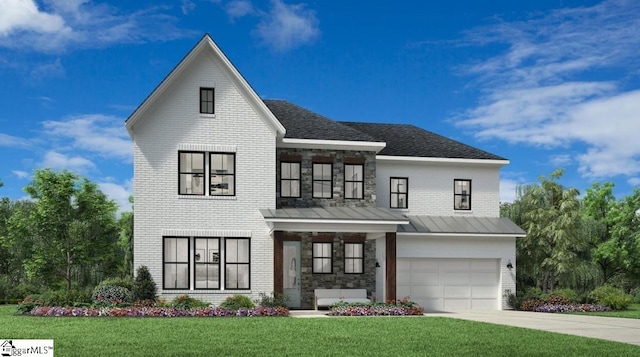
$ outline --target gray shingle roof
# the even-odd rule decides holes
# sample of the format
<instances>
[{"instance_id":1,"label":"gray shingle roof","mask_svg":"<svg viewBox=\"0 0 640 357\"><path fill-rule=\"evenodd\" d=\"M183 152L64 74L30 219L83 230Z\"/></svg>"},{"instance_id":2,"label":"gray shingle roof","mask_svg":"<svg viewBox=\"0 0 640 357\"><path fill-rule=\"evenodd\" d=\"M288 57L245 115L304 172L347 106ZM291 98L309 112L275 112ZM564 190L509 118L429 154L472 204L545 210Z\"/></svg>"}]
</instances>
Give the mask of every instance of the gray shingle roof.
<instances>
[{"instance_id":1,"label":"gray shingle roof","mask_svg":"<svg viewBox=\"0 0 640 357\"><path fill-rule=\"evenodd\" d=\"M501 157L465 144L417 127L412 125L400 124L364 123L358 122L340 122L350 127L366 133L379 140L386 142L386 147L377 155L398 156L427 157L446 158L477 159L507 160Z\"/></svg>"},{"instance_id":2,"label":"gray shingle roof","mask_svg":"<svg viewBox=\"0 0 640 357\"><path fill-rule=\"evenodd\" d=\"M441 233L476 234L525 236L527 233L507 218L477 217L460 217L438 216L407 216L411 224L398 226L398 233Z\"/></svg>"},{"instance_id":3,"label":"gray shingle roof","mask_svg":"<svg viewBox=\"0 0 640 357\"><path fill-rule=\"evenodd\" d=\"M325 140L363 141L370 142L381 142L366 133L357 130L296 105L282 100L264 100L266 105L286 129L285 139L286 138Z\"/></svg>"}]
</instances>

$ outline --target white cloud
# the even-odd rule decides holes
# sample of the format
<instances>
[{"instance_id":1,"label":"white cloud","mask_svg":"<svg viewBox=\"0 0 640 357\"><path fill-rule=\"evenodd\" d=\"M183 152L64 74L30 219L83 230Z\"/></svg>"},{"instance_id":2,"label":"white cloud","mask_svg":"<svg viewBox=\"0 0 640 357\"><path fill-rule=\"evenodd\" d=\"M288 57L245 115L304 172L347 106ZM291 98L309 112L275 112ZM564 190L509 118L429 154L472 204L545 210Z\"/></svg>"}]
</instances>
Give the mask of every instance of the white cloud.
<instances>
[{"instance_id":1,"label":"white cloud","mask_svg":"<svg viewBox=\"0 0 640 357\"><path fill-rule=\"evenodd\" d=\"M556 168L560 168L565 167L573 163L573 161L571 155L565 154L559 154L557 155L552 155L549 159L550 163Z\"/></svg>"},{"instance_id":2,"label":"white cloud","mask_svg":"<svg viewBox=\"0 0 640 357\"><path fill-rule=\"evenodd\" d=\"M508 179L500 179L500 202L503 203L510 202L514 202L516 198L516 189L520 184L519 182L514 180Z\"/></svg>"},{"instance_id":3,"label":"white cloud","mask_svg":"<svg viewBox=\"0 0 640 357\"><path fill-rule=\"evenodd\" d=\"M85 158L77 156L69 156L52 150L46 152L42 162L38 166L45 168L50 168L58 170L66 169L75 172L83 174L89 170L95 168L95 164L91 161Z\"/></svg>"},{"instance_id":4,"label":"white cloud","mask_svg":"<svg viewBox=\"0 0 640 357\"><path fill-rule=\"evenodd\" d=\"M468 110L457 118L457 125L474 131L479 139L498 138L512 143L539 146L547 148L572 147L577 143L585 149L576 153L574 159L579 165L578 170L584 177L599 178L621 175L635 175L640 173L640 141L636 138L640 128L640 89L627 87L631 82L626 79L636 77L640 60L636 53L640 45L640 16L640 1L606 1L595 6L556 10L546 14L536 14L524 21L510 22L504 21L468 32L467 40L475 45L506 44L507 50L466 68L468 74L477 75L483 93L477 107ZM569 156L558 156L550 160L559 163L568 163Z\"/></svg>"},{"instance_id":5,"label":"white cloud","mask_svg":"<svg viewBox=\"0 0 640 357\"><path fill-rule=\"evenodd\" d=\"M86 0L45 1L46 11L41 10L33 0L0 0L0 46L20 51L53 52L62 52L72 47L89 48L99 48L122 43L140 43L152 41L166 41L183 37L192 33L176 27L178 19L167 14L169 8L158 6L131 12L127 12L104 3L97 4Z\"/></svg>"},{"instance_id":6,"label":"white cloud","mask_svg":"<svg viewBox=\"0 0 640 357\"><path fill-rule=\"evenodd\" d=\"M275 50L282 51L290 49L313 41L320 36L319 23L313 10L307 8L305 4L286 4L280 0L271 0L271 7L267 13L262 15L261 20L253 33L267 45Z\"/></svg>"},{"instance_id":7,"label":"white cloud","mask_svg":"<svg viewBox=\"0 0 640 357\"><path fill-rule=\"evenodd\" d=\"M22 138L0 133L0 146L3 146L15 148L26 148L30 146L30 144L29 140Z\"/></svg>"},{"instance_id":8,"label":"white cloud","mask_svg":"<svg viewBox=\"0 0 640 357\"><path fill-rule=\"evenodd\" d=\"M186 15L193 11L196 7L196 4L193 2L189 0L181 0L181 9L184 15L185 14Z\"/></svg>"},{"instance_id":9,"label":"white cloud","mask_svg":"<svg viewBox=\"0 0 640 357\"><path fill-rule=\"evenodd\" d=\"M17 177L20 179L28 179L30 176L30 174L24 171L16 170L12 170L12 173Z\"/></svg>"},{"instance_id":10,"label":"white cloud","mask_svg":"<svg viewBox=\"0 0 640 357\"><path fill-rule=\"evenodd\" d=\"M66 72L62 64L60 59L58 57L54 62L37 65L31 71L31 75L32 79L55 78L63 78L66 76Z\"/></svg>"},{"instance_id":11,"label":"white cloud","mask_svg":"<svg viewBox=\"0 0 640 357\"><path fill-rule=\"evenodd\" d=\"M123 127L123 120L120 118L96 114L86 114L88 115L73 116L60 121L47 121L43 122L45 136L54 141L60 140L65 142L70 139L72 148L80 149L99 154L104 157L123 160L126 162L132 162L132 143Z\"/></svg>"},{"instance_id":12,"label":"white cloud","mask_svg":"<svg viewBox=\"0 0 640 357\"><path fill-rule=\"evenodd\" d=\"M226 11L228 15L231 20L248 15L251 15L256 13L251 2L247 0L234 0L229 2L226 6Z\"/></svg>"},{"instance_id":13,"label":"white cloud","mask_svg":"<svg viewBox=\"0 0 640 357\"><path fill-rule=\"evenodd\" d=\"M106 182L98 183L100 190L117 203L119 207L121 212L126 211L132 211L132 206L130 202L129 203L129 198L132 194L132 184L131 180L127 180L124 184L120 185L112 182Z\"/></svg>"},{"instance_id":14,"label":"white cloud","mask_svg":"<svg viewBox=\"0 0 640 357\"><path fill-rule=\"evenodd\" d=\"M632 177L627 180L627 183L631 186L640 186L640 177Z\"/></svg>"},{"instance_id":15,"label":"white cloud","mask_svg":"<svg viewBox=\"0 0 640 357\"><path fill-rule=\"evenodd\" d=\"M28 31L43 34L67 33L71 30L65 26L65 21L61 16L40 11L33 0L0 0L0 38L19 31Z\"/></svg>"}]
</instances>

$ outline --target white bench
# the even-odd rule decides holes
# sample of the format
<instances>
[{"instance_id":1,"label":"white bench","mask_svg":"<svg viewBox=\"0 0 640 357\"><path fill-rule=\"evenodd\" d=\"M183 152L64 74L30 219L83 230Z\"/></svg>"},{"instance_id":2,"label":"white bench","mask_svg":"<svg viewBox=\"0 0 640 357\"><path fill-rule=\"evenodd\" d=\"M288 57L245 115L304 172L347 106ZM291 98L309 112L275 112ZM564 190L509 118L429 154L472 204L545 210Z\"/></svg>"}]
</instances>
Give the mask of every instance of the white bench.
<instances>
[{"instance_id":1,"label":"white bench","mask_svg":"<svg viewBox=\"0 0 640 357\"><path fill-rule=\"evenodd\" d=\"M315 299L315 310L318 310L318 307L328 307L337 302L356 303L370 303L371 301L367 297L367 293L366 289L314 289Z\"/></svg>"}]
</instances>

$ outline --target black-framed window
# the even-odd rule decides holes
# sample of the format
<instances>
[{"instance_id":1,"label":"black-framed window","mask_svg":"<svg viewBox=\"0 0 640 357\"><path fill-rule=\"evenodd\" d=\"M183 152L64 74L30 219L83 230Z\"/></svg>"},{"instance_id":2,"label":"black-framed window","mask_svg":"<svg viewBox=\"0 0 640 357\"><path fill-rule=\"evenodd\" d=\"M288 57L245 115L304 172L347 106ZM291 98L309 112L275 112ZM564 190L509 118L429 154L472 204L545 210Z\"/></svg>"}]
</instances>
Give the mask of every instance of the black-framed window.
<instances>
[{"instance_id":1,"label":"black-framed window","mask_svg":"<svg viewBox=\"0 0 640 357\"><path fill-rule=\"evenodd\" d=\"M333 174L333 165L330 163L314 163L313 166L312 183L313 187L313 198L332 198L333 184L332 180Z\"/></svg>"},{"instance_id":2,"label":"black-framed window","mask_svg":"<svg viewBox=\"0 0 640 357\"><path fill-rule=\"evenodd\" d=\"M215 90L214 88L208 88L200 87L200 113L205 114L214 114L214 110L215 108L214 104Z\"/></svg>"},{"instance_id":3,"label":"black-framed window","mask_svg":"<svg viewBox=\"0 0 640 357\"><path fill-rule=\"evenodd\" d=\"M225 238L225 288L229 289L246 290L250 289L250 239L246 238Z\"/></svg>"},{"instance_id":4,"label":"black-framed window","mask_svg":"<svg viewBox=\"0 0 640 357\"><path fill-rule=\"evenodd\" d=\"M360 164L344 164L345 198L352 199L362 199L364 196L364 165Z\"/></svg>"},{"instance_id":5,"label":"black-framed window","mask_svg":"<svg viewBox=\"0 0 640 357\"><path fill-rule=\"evenodd\" d=\"M195 289L220 289L220 238L198 238L197 236L194 240L194 271Z\"/></svg>"},{"instance_id":6,"label":"black-framed window","mask_svg":"<svg viewBox=\"0 0 640 357\"><path fill-rule=\"evenodd\" d=\"M454 179L454 210L471 210L471 180L467 179Z\"/></svg>"},{"instance_id":7,"label":"black-framed window","mask_svg":"<svg viewBox=\"0 0 640 357\"><path fill-rule=\"evenodd\" d=\"M205 161L205 157L203 152L194 152L180 151L178 163L179 169L179 194L184 195L205 195L205 179L204 175Z\"/></svg>"},{"instance_id":8,"label":"black-framed window","mask_svg":"<svg viewBox=\"0 0 640 357\"><path fill-rule=\"evenodd\" d=\"M408 208L408 178L404 177L390 177L390 208Z\"/></svg>"},{"instance_id":9,"label":"black-framed window","mask_svg":"<svg viewBox=\"0 0 640 357\"><path fill-rule=\"evenodd\" d=\"M174 289L189 289L189 267L190 263L189 258L189 237L163 237L163 289L169 290Z\"/></svg>"},{"instance_id":10,"label":"black-framed window","mask_svg":"<svg viewBox=\"0 0 640 357\"><path fill-rule=\"evenodd\" d=\"M300 184L300 162L281 162L281 170L280 174L281 178L281 186L280 193L281 197L301 197Z\"/></svg>"},{"instance_id":11,"label":"black-framed window","mask_svg":"<svg viewBox=\"0 0 640 357\"><path fill-rule=\"evenodd\" d=\"M235 153L210 153L210 196L235 196Z\"/></svg>"},{"instance_id":12,"label":"black-framed window","mask_svg":"<svg viewBox=\"0 0 640 357\"><path fill-rule=\"evenodd\" d=\"M360 274L364 273L364 243L344 243L345 271L346 274Z\"/></svg>"},{"instance_id":13,"label":"black-framed window","mask_svg":"<svg viewBox=\"0 0 640 357\"><path fill-rule=\"evenodd\" d=\"M312 257L313 265L312 272L316 274L332 274L332 243L324 242L314 242L312 248Z\"/></svg>"}]
</instances>

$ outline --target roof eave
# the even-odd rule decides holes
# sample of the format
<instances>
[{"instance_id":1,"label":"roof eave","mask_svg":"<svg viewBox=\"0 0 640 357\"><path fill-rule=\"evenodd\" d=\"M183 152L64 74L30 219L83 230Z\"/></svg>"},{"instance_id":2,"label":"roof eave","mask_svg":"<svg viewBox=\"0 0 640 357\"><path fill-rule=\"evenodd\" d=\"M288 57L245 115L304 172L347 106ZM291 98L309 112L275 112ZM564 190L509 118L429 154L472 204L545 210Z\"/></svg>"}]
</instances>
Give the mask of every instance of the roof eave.
<instances>
[{"instance_id":1,"label":"roof eave","mask_svg":"<svg viewBox=\"0 0 640 357\"><path fill-rule=\"evenodd\" d=\"M378 153L386 147L386 143L382 142L354 141L308 139L286 138L281 138L283 139L278 141L277 147L282 148L322 149L349 150L374 151Z\"/></svg>"},{"instance_id":2,"label":"roof eave","mask_svg":"<svg viewBox=\"0 0 640 357\"><path fill-rule=\"evenodd\" d=\"M479 164L484 165L488 165L503 166L508 165L511 161L504 159L500 160L496 159L476 159L454 158L428 157L408 156L377 155L375 160L394 162L412 162L435 163L445 163L464 164L477 165Z\"/></svg>"}]
</instances>

